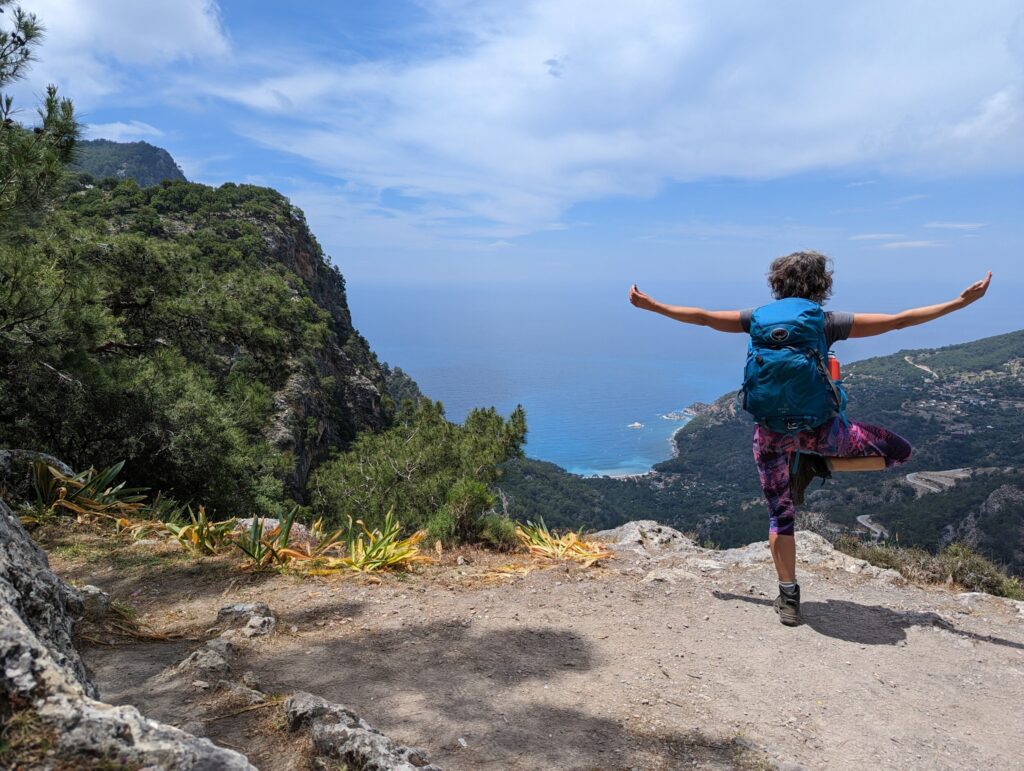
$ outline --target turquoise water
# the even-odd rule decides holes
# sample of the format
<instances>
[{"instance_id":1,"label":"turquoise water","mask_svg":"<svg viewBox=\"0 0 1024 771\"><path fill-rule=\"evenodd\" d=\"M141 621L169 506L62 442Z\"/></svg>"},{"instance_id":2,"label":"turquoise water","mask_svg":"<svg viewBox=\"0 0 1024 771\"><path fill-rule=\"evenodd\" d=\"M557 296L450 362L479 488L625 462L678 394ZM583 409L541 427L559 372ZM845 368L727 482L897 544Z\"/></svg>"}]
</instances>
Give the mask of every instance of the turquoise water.
<instances>
[{"instance_id":1,"label":"turquoise water","mask_svg":"<svg viewBox=\"0 0 1024 771\"><path fill-rule=\"evenodd\" d=\"M409 371L427 395L444 403L450 419L461 420L471 407L492 405L507 414L519 403L525 406L529 431L526 453L581 474L639 474L672 454L669 439L679 424L659 417L698 401L709 401L739 386L747 341L746 335L724 335L633 309L625 299L629 283L626 277L613 284L592 282L567 285L421 286L350 286L348 294L354 321L381 359ZM843 363L902 349L950 344L1016 328L1014 307L1020 291L993 292L984 304L929 324L880 337L841 342L835 346ZM659 299L723 308L751 307L767 300L763 286L738 285L724 278L720 283L682 281L649 287ZM887 289L874 283L842 285L846 293L835 296L835 309L891 311L943 298L945 288L918 284ZM644 425L640 430L627 427L635 421Z\"/></svg>"},{"instance_id":2,"label":"turquoise water","mask_svg":"<svg viewBox=\"0 0 1024 771\"><path fill-rule=\"evenodd\" d=\"M448 417L459 422L474 406L493 405L506 415L519 403L526 409L528 429L527 455L556 463L571 471L582 475L644 473L652 465L671 456L670 437L684 422L665 419L661 415L684 408L703 381L697 372L687 372L679 362L653 361L635 362L627 369L610 357L546 355L489 357L483 352L461 351L456 360L437 349L395 347L387 354L415 378L425 393L443 402ZM638 422L642 427L629 427Z\"/></svg>"},{"instance_id":3,"label":"turquoise water","mask_svg":"<svg viewBox=\"0 0 1024 771\"><path fill-rule=\"evenodd\" d=\"M560 299L446 291L399 290L391 287L351 301L356 323L381 359L406 370L429 397L442 401L449 418L460 422L473 406L494 406L506 415L519 403L526 409L528 429L527 456L552 462L582 475L643 473L672 454L670 438L683 423L660 417L699 400L709 400L734 387L742 361L744 343L737 338L724 347L720 337L631 309L622 292L590 302L579 296L571 309Z\"/></svg>"}]
</instances>

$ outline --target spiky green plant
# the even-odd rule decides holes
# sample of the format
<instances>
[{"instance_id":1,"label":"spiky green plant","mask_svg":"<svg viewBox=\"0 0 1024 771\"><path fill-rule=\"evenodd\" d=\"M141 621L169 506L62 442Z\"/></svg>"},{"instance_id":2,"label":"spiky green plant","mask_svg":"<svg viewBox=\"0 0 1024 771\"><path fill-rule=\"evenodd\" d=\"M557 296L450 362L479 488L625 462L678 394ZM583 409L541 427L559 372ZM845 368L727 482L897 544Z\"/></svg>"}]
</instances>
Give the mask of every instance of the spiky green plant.
<instances>
[{"instance_id":1,"label":"spiky green plant","mask_svg":"<svg viewBox=\"0 0 1024 771\"><path fill-rule=\"evenodd\" d=\"M128 488L125 482L113 484L125 465L122 461L99 471L93 468L69 477L41 460L33 464L32 483L38 506L51 509L63 509L74 513L80 519L97 516L115 519L137 514L144 506L146 488Z\"/></svg>"},{"instance_id":2,"label":"spiky green plant","mask_svg":"<svg viewBox=\"0 0 1024 771\"><path fill-rule=\"evenodd\" d=\"M212 555L217 553L227 546L230 534L234 527L236 522L235 518L217 522L209 520L204 505L200 505L197 513L192 511L191 507L187 508L190 520L186 525L173 522L166 522L162 525L190 552L195 555L208 554Z\"/></svg>"},{"instance_id":3,"label":"spiky green plant","mask_svg":"<svg viewBox=\"0 0 1024 771\"><path fill-rule=\"evenodd\" d=\"M234 537L231 543L242 551L247 560L247 568L262 569L275 565L284 566L297 555L302 558L303 553L290 547L291 532L299 507L295 505L289 513L279 520L279 524L268 532L264 533L264 519L254 517L248 531Z\"/></svg>"},{"instance_id":4,"label":"spiky green plant","mask_svg":"<svg viewBox=\"0 0 1024 771\"><path fill-rule=\"evenodd\" d=\"M402 539L402 525L395 520L393 509L386 514L381 528L370 530L362 520L349 521L345 556L318 560L306 569L307 573L319 575L349 571L360 572L373 572L381 570L409 570L416 564L434 561L430 557L420 552L418 545L428 534L422 529Z\"/></svg>"},{"instance_id":5,"label":"spiky green plant","mask_svg":"<svg viewBox=\"0 0 1024 771\"><path fill-rule=\"evenodd\" d=\"M341 528L328 532L323 529L323 521L321 517L308 529L312 540L301 544L290 544L281 550L281 555L288 558L301 561L316 560L327 556L333 551L340 549L345 541L345 530Z\"/></svg>"},{"instance_id":6,"label":"spiky green plant","mask_svg":"<svg viewBox=\"0 0 1024 771\"><path fill-rule=\"evenodd\" d=\"M162 492L158 492L151 502L144 509L144 514L152 519L164 522L182 522L190 504L180 502L172 498L165 496Z\"/></svg>"}]
</instances>

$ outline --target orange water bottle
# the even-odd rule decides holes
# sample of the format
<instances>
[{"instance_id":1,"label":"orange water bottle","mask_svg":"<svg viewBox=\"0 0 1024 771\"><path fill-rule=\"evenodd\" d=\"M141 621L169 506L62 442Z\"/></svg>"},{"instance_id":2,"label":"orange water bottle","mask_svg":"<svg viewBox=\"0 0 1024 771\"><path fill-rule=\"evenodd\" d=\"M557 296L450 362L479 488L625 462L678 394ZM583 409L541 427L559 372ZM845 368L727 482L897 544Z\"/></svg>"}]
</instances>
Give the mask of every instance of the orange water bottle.
<instances>
[{"instance_id":1,"label":"orange water bottle","mask_svg":"<svg viewBox=\"0 0 1024 771\"><path fill-rule=\"evenodd\" d=\"M828 353L828 369L830 378L834 381L840 380L841 376L841 370L839 361L831 349Z\"/></svg>"}]
</instances>

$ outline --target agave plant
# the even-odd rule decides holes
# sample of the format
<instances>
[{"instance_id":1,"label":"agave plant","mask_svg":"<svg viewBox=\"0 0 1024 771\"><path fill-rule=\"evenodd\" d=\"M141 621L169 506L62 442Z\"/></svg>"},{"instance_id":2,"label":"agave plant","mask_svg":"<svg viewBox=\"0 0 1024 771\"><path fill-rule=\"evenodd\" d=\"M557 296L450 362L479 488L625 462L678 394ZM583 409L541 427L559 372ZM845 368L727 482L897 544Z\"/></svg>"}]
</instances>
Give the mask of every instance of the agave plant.
<instances>
[{"instance_id":1,"label":"agave plant","mask_svg":"<svg viewBox=\"0 0 1024 771\"><path fill-rule=\"evenodd\" d=\"M299 507L295 505L289 513L279 520L279 524L268 532L264 533L264 519L254 517L249 530L235 537L231 543L242 551L247 558L249 568L262 569L275 564L284 566L292 559L307 559L311 556L290 545L292 527Z\"/></svg>"},{"instance_id":2,"label":"agave plant","mask_svg":"<svg viewBox=\"0 0 1024 771\"><path fill-rule=\"evenodd\" d=\"M178 523L183 521L188 510L189 504L180 502L172 498L166 497L162 492L158 492L151 502L144 509L144 513L153 520L158 520L162 522L173 522Z\"/></svg>"},{"instance_id":3,"label":"agave plant","mask_svg":"<svg viewBox=\"0 0 1024 771\"><path fill-rule=\"evenodd\" d=\"M303 561L316 560L328 556L330 552L340 549L344 542L345 536L345 529L338 529L328 532L324 530L322 517L315 521L309 528L310 539L298 544L287 543L280 549L279 554L282 558Z\"/></svg>"},{"instance_id":4,"label":"agave plant","mask_svg":"<svg viewBox=\"0 0 1024 771\"><path fill-rule=\"evenodd\" d=\"M123 469L124 460L98 472L94 467L73 476L68 476L42 461L36 461L33 465L33 486L39 507L50 509L63 509L74 513L81 522L86 517L98 516L116 519L137 514L144 506L146 488L128 488L123 481L115 486L114 481Z\"/></svg>"},{"instance_id":5,"label":"agave plant","mask_svg":"<svg viewBox=\"0 0 1024 771\"><path fill-rule=\"evenodd\" d=\"M267 566L274 558L274 547L265 540L263 529L264 519L253 517L249 530L232 538L231 544L241 550L249 561L251 567L259 569Z\"/></svg>"},{"instance_id":6,"label":"agave plant","mask_svg":"<svg viewBox=\"0 0 1024 771\"><path fill-rule=\"evenodd\" d=\"M532 555L552 559L567 559L581 562L585 566L591 566L599 560L613 557L612 552L602 543L583 539L580 531L570 531L560 535L550 532L542 520L538 523L529 522L516 528L516 534L520 541Z\"/></svg>"},{"instance_id":7,"label":"agave plant","mask_svg":"<svg viewBox=\"0 0 1024 771\"><path fill-rule=\"evenodd\" d=\"M229 536L234 527L236 522L235 518L217 522L210 521L206 513L205 506L199 505L198 514L193 512L191 507L187 507L190 522L183 524L175 522L163 522L163 527L171 533L184 547L194 555L207 554L215 554L225 547L229 540Z\"/></svg>"},{"instance_id":8,"label":"agave plant","mask_svg":"<svg viewBox=\"0 0 1024 771\"><path fill-rule=\"evenodd\" d=\"M345 571L368 572L390 569L407 570L419 563L432 562L432 558L420 552L418 545L426 536L426 531L422 530L401 539L402 527L395 519L392 510L386 515L382 528L370 530L362 520L350 521L346 540L346 556L322 559L305 572L312 574L327 574Z\"/></svg>"}]
</instances>

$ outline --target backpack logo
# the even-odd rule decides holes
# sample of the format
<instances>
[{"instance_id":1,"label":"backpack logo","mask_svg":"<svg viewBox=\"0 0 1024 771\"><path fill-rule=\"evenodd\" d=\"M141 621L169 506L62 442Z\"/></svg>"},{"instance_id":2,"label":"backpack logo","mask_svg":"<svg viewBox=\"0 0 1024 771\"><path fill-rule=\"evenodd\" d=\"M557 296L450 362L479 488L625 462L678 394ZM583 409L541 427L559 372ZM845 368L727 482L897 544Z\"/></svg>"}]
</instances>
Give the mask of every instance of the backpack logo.
<instances>
[{"instance_id":1,"label":"backpack logo","mask_svg":"<svg viewBox=\"0 0 1024 771\"><path fill-rule=\"evenodd\" d=\"M789 331L784 328L778 327L771 331L771 338L776 342L782 342L786 341L789 337Z\"/></svg>"}]
</instances>

